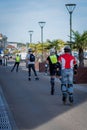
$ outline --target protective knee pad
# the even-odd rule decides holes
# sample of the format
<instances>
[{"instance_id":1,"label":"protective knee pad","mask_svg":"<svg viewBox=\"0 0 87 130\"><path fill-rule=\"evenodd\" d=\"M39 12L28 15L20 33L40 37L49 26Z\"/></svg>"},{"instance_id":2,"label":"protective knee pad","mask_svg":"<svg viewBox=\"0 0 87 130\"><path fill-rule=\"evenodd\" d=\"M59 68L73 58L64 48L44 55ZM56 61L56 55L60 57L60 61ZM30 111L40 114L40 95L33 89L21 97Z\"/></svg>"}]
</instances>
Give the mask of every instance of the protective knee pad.
<instances>
[{"instance_id":1,"label":"protective knee pad","mask_svg":"<svg viewBox=\"0 0 87 130\"><path fill-rule=\"evenodd\" d=\"M62 92L66 92L67 90L66 84L61 84L61 90Z\"/></svg>"},{"instance_id":2,"label":"protective knee pad","mask_svg":"<svg viewBox=\"0 0 87 130\"><path fill-rule=\"evenodd\" d=\"M51 86L54 86L55 84L55 79L53 78L50 79Z\"/></svg>"}]
</instances>

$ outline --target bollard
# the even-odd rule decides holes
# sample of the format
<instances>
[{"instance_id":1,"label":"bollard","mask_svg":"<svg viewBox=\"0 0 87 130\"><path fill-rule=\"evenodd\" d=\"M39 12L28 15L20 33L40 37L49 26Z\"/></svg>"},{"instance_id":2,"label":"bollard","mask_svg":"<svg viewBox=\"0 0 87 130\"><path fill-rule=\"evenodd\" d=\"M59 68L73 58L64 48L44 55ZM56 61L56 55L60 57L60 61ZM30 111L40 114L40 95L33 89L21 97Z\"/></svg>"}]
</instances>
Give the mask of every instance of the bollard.
<instances>
[{"instance_id":1,"label":"bollard","mask_svg":"<svg viewBox=\"0 0 87 130\"><path fill-rule=\"evenodd\" d=\"M7 66L7 59L5 57L3 60L3 65L6 66Z\"/></svg>"},{"instance_id":2,"label":"bollard","mask_svg":"<svg viewBox=\"0 0 87 130\"><path fill-rule=\"evenodd\" d=\"M5 66L7 66L7 59L5 57Z\"/></svg>"}]
</instances>

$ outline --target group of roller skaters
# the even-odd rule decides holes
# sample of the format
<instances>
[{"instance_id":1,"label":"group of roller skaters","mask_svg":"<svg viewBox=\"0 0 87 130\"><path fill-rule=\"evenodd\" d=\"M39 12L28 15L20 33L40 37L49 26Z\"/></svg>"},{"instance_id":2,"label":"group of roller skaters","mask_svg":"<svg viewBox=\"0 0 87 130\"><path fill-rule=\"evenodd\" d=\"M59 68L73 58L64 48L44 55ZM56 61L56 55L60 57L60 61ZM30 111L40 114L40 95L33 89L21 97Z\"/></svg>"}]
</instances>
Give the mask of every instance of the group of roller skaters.
<instances>
[{"instance_id":1,"label":"group of roller skaters","mask_svg":"<svg viewBox=\"0 0 87 130\"><path fill-rule=\"evenodd\" d=\"M54 95L55 87L55 77L57 76L59 77L61 81L61 85L62 97L63 104L66 104L68 99L69 102L71 106L72 105L74 101L73 94L73 82L74 74L78 73L77 72L77 62L75 57L71 54L71 50L70 46L65 46L64 49L64 53L59 56L56 53L54 48L50 49L50 55L47 57L46 62L48 64L49 64L50 81L51 87L51 95Z\"/></svg>"},{"instance_id":2,"label":"group of roller skaters","mask_svg":"<svg viewBox=\"0 0 87 130\"><path fill-rule=\"evenodd\" d=\"M71 54L71 50L70 46L65 46L64 49L64 53L59 56L58 57L57 53L54 48L50 49L50 53L46 60L46 67L50 66L49 67L50 79L51 91L51 95L54 95L55 89L55 77L57 77L61 80L61 84L62 98L63 103L65 104L67 103L67 99L68 99L70 104L72 105L74 101L73 96L73 88L74 74L78 73L77 72L77 65L76 58ZM31 47L28 51L27 57L26 58L26 62L28 65L28 73L29 75L28 80L31 81L31 68L33 71L35 76L35 80L39 80L39 79L36 72L35 67L35 58L33 54ZM11 71L11 73L14 69L17 64L16 72L17 71L18 73L18 67L20 62L20 58L19 55L17 55L15 63Z\"/></svg>"}]
</instances>

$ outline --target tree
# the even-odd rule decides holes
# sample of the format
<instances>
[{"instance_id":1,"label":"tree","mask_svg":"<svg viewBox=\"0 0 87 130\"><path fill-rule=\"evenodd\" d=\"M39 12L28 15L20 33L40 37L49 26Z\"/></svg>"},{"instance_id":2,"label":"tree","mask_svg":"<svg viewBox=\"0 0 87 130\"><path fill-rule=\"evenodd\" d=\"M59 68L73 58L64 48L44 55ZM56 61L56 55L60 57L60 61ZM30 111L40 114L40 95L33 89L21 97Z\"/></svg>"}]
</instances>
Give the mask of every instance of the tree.
<instances>
[{"instance_id":1,"label":"tree","mask_svg":"<svg viewBox=\"0 0 87 130\"><path fill-rule=\"evenodd\" d=\"M84 31L81 35L77 30L76 32L72 31L73 33L74 44L72 45L74 49L75 47L78 51L79 55L79 66L82 66L83 68L84 64L84 50L87 49L87 31Z\"/></svg>"},{"instance_id":2,"label":"tree","mask_svg":"<svg viewBox=\"0 0 87 130\"><path fill-rule=\"evenodd\" d=\"M48 49L52 48L56 48L56 50L59 50L64 46L65 42L59 39L55 40L52 41L48 40L47 42L51 44L48 45Z\"/></svg>"}]
</instances>

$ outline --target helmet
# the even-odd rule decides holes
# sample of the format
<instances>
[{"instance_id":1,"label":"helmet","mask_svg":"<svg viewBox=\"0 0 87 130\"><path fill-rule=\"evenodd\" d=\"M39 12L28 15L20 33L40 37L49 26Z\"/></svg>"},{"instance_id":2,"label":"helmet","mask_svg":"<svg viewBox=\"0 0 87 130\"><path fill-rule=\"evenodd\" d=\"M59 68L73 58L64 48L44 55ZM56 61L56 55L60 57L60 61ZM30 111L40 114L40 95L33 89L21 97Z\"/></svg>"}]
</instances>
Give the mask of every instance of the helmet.
<instances>
[{"instance_id":1,"label":"helmet","mask_svg":"<svg viewBox=\"0 0 87 130\"><path fill-rule=\"evenodd\" d=\"M19 56L19 54L16 55Z\"/></svg>"},{"instance_id":2,"label":"helmet","mask_svg":"<svg viewBox=\"0 0 87 130\"><path fill-rule=\"evenodd\" d=\"M70 45L69 47L68 45L64 47L64 51L70 52L71 50Z\"/></svg>"},{"instance_id":3,"label":"helmet","mask_svg":"<svg viewBox=\"0 0 87 130\"><path fill-rule=\"evenodd\" d=\"M29 47L28 52L32 52L32 49L30 48Z\"/></svg>"},{"instance_id":4,"label":"helmet","mask_svg":"<svg viewBox=\"0 0 87 130\"><path fill-rule=\"evenodd\" d=\"M50 54L54 54L55 53L55 49L53 48L51 49L50 50Z\"/></svg>"}]
</instances>

